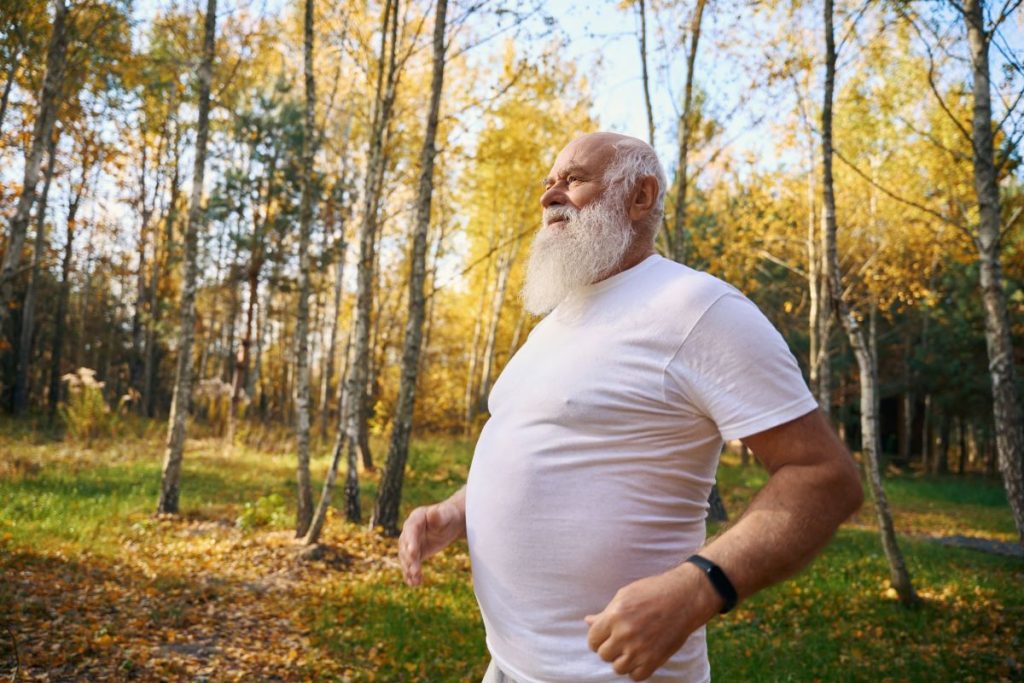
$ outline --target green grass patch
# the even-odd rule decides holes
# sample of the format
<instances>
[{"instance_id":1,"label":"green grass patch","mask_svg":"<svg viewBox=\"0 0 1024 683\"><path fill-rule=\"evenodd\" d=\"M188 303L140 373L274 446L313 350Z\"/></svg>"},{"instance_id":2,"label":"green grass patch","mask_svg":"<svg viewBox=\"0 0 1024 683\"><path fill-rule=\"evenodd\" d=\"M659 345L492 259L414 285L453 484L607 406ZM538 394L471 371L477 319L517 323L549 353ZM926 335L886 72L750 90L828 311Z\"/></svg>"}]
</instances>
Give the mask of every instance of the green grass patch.
<instances>
[{"instance_id":1,"label":"green grass patch","mask_svg":"<svg viewBox=\"0 0 1024 683\"><path fill-rule=\"evenodd\" d=\"M708 625L710 654L715 681L1021 680L1024 561L937 545L920 537L961 533L1005 538L1015 532L1000 482L991 479L900 475L885 480L911 576L925 603L914 611L901 607L889 591L887 570L868 501L855 524L844 528L823 554L797 578L765 591ZM303 630L313 649L297 663L314 680L389 681L478 681L487 663L483 629L471 584L468 552L463 542L428 563L422 588L408 589L399 577L393 540L379 538L360 527L342 524L344 470L334 494L335 509L325 537L346 560L322 565L292 601ZM0 554L27 564L52 558L77 558L85 588L94 564L117 554L126 542L168 554L208 538L183 534L183 527L153 519L163 451L158 429L139 428L134 435L81 449L34 430L6 426L0 432ZM294 459L286 440L269 434L272 453L248 445L227 449L216 438L189 441L182 474L182 510L188 517L232 523L245 516L241 539L256 558L268 530L289 528L295 506ZM432 437L412 444L404 490L403 517L415 506L442 500L464 484L472 455L471 442ZM151 579L155 598L143 619L155 629L193 629L194 608L217 583L195 581L188 566L177 573ZM768 477L756 463L741 468L735 455L727 455L719 472L719 488L734 520ZM43 623L57 614L43 589L30 605L21 594L0 586L0 605ZM363 516L369 517L388 444L379 438L373 442L378 471L360 475ZM322 443L312 463L316 496L329 461L329 449ZM266 567L267 575L288 570L288 563ZM256 602L271 594L253 593Z\"/></svg>"},{"instance_id":2,"label":"green grass patch","mask_svg":"<svg viewBox=\"0 0 1024 683\"><path fill-rule=\"evenodd\" d=\"M313 637L336 661L345 662L348 669L346 676L354 681L480 681L488 660L481 621L471 586L468 553L464 541L433 561L425 572L425 585L417 589L406 587L396 571L375 572L332 585L320 601L306 608Z\"/></svg>"},{"instance_id":3,"label":"green grass patch","mask_svg":"<svg viewBox=\"0 0 1024 683\"><path fill-rule=\"evenodd\" d=\"M952 549L926 542L903 540L902 544L917 590L925 600L919 609L902 608L888 590L887 568L876 533L845 528L811 567L796 578L758 594L731 613L709 624L709 651L716 681L851 681L878 680L911 681L988 681L1021 675L1014 658L1024 644L1017 624L1024 623L1024 595L1020 562L967 550Z\"/></svg>"}]
</instances>

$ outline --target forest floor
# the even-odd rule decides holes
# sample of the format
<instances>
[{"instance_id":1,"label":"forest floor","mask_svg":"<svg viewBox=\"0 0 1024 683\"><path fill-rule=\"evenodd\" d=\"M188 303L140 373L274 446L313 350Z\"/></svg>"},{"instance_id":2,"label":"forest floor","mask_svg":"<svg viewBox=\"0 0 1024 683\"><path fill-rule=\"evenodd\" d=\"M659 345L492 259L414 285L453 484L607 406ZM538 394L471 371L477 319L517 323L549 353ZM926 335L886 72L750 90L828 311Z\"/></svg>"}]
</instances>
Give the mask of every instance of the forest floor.
<instances>
[{"instance_id":1,"label":"forest floor","mask_svg":"<svg viewBox=\"0 0 1024 683\"><path fill-rule=\"evenodd\" d=\"M187 442L180 517L154 517L162 452L161 424L141 425L118 438L81 446L58 441L21 423L7 423L0 432L0 677L29 681L478 681L487 663L483 632L471 586L468 555L463 542L428 564L422 589L405 588L398 573L394 540L332 516L325 530L325 552L316 560L303 560L289 530L294 499L293 461L286 442L265 434L243 435L246 446L227 447L216 437ZM957 535L1012 544L1016 536L1000 482L980 477L925 477L893 472L885 483L896 512L896 527L923 605L912 611L899 606L888 580L869 502L840 532L822 556L797 578L761 593L709 626L710 657L716 681L995 681L1024 680L1024 563L1021 559L933 543L928 539ZM414 443L406 489L406 509L447 495L464 482L472 449L465 442L435 438ZM718 474L728 510L735 518L766 478L764 470L727 454ZM378 473L361 473L364 514L370 511ZM321 446L313 465L320 478L327 467L326 446Z\"/></svg>"}]
</instances>

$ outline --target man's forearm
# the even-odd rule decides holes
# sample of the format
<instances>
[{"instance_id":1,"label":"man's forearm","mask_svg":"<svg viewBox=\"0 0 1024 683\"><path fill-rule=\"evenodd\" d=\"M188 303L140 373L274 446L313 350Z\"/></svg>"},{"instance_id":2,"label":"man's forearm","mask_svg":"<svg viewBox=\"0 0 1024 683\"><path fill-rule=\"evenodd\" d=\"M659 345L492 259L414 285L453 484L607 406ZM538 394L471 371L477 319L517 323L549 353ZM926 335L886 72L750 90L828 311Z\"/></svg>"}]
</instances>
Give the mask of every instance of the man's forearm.
<instances>
[{"instance_id":1,"label":"man's forearm","mask_svg":"<svg viewBox=\"0 0 1024 683\"><path fill-rule=\"evenodd\" d=\"M859 481L851 478L849 471L830 463L809 465L785 465L774 472L766 485L757 495L739 521L707 545L700 553L724 569L741 599L797 573L828 543L838 527L859 505L862 498Z\"/></svg>"}]
</instances>

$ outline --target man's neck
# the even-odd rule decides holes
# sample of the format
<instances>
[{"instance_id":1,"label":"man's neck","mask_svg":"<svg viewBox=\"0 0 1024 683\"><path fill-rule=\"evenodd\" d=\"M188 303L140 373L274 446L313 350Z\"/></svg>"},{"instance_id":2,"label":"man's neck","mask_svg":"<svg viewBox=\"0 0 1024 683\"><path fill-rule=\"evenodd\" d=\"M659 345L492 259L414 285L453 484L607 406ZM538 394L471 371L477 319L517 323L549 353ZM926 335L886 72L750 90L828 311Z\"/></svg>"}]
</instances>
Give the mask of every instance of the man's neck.
<instances>
[{"instance_id":1,"label":"man's neck","mask_svg":"<svg viewBox=\"0 0 1024 683\"><path fill-rule=\"evenodd\" d=\"M619 263L619 264L595 281L595 283L602 281L627 270L637 265L655 253L653 244L644 240L636 242L634 244Z\"/></svg>"}]
</instances>

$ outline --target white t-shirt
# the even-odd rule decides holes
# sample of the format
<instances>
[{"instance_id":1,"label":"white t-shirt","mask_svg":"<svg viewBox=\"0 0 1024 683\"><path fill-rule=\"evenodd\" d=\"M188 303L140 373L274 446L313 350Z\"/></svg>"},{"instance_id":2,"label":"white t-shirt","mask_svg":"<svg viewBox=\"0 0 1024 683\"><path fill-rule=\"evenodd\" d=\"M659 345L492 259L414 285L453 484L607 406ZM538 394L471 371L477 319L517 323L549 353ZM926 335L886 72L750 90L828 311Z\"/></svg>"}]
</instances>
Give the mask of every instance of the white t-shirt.
<instances>
[{"instance_id":1,"label":"white t-shirt","mask_svg":"<svg viewBox=\"0 0 1024 683\"><path fill-rule=\"evenodd\" d=\"M635 267L575 292L540 322L503 371L489 396L490 417L477 443L467 485L467 529L474 584L486 628L488 649L500 669L520 683L582 683L626 680L588 648L585 615L599 613L622 585L675 568L704 543L707 503L724 440L749 436L806 414L817 407L783 338L749 300L719 279L653 255ZM698 682L710 679L703 627L649 680Z\"/></svg>"}]
</instances>

